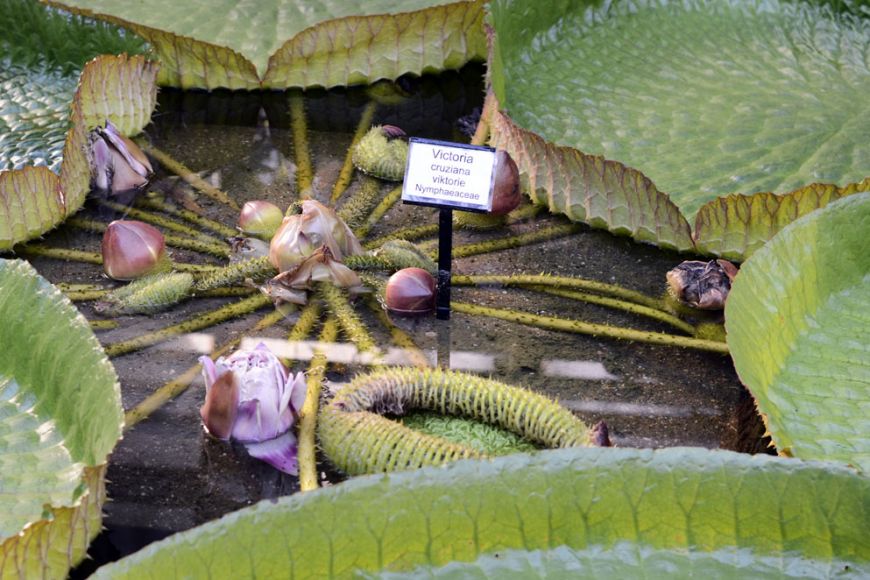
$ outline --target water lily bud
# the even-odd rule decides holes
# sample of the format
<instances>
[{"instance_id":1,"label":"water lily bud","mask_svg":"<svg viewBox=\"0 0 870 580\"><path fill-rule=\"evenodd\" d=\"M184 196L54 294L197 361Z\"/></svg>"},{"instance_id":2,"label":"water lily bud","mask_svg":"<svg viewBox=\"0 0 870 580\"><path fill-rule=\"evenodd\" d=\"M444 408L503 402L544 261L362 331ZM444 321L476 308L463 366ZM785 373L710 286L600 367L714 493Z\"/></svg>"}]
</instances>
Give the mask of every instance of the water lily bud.
<instances>
[{"instance_id":1,"label":"water lily bud","mask_svg":"<svg viewBox=\"0 0 870 580\"><path fill-rule=\"evenodd\" d=\"M384 180L393 181L402 181L404 174L408 152L408 145L405 133L400 128L390 125L372 127L359 142L354 149L352 157L353 164L362 172Z\"/></svg>"},{"instance_id":2,"label":"water lily bud","mask_svg":"<svg viewBox=\"0 0 870 580\"><path fill-rule=\"evenodd\" d=\"M94 188L114 194L128 191L140 188L147 183L153 171L151 164L145 155L135 143L121 134L108 120L105 127L99 127L93 130L90 137L90 157Z\"/></svg>"},{"instance_id":3,"label":"water lily bud","mask_svg":"<svg viewBox=\"0 0 870 580\"><path fill-rule=\"evenodd\" d=\"M271 239L281 225L284 218L284 212L277 206L269 202L261 200L250 201L245 203L241 210L238 225L239 229L246 235L253 236L267 240Z\"/></svg>"},{"instance_id":4,"label":"water lily bud","mask_svg":"<svg viewBox=\"0 0 870 580\"><path fill-rule=\"evenodd\" d=\"M206 400L200 411L204 425L210 434L221 439L232 438L246 444L250 454L288 473L294 473L296 464L296 442L290 430L304 403L307 386L303 372L291 377L280 361L265 345L260 344L253 350L239 350L228 357L220 357L214 362L208 357L200 357L206 388Z\"/></svg>"},{"instance_id":5,"label":"water lily bud","mask_svg":"<svg viewBox=\"0 0 870 580\"><path fill-rule=\"evenodd\" d=\"M498 216L507 214L517 208L522 200L520 188L519 172L516 164L509 154L503 150L496 150L496 171L493 189L493 201L490 213Z\"/></svg>"},{"instance_id":6,"label":"water lily bud","mask_svg":"<svg viewBox=\"0 0 870 580\"><path fill-rule=\"evenodd\" d=\"M327 247L335 260L342 261L345 256L361 254L363 249L350 228L337 216L333 210L314 200L304 200L302 204L302 213L284 218L282 224L271 240L269 257L272 264L281 272L292 270L321 247Z\"/></svg>"},{"instance_id":7,"label":"water lily bud","mask_svg":"<svg viewBox=\"0 0 870 580\"><path fill-rule=\"evenodd\" d=\"M118 280L131 280L164 269L168 264L164 238L161 232L149 224L132 220L117 220L110 223L102 237L102 253L104 270L109 277Z\"/></svg>"},{"instance_id":8,"label":"water lily bud","mask_svg":"<svg viewBox=\"0 0 870 580\"><path fill-rule=\"evenodd\" d=\"M424 269L418 268L405 268L394 273L387 282L385 293L385 299L387 308L394 313L408 315L417 315L430 313L434 309L436 282L434 277Z\"/></svg>"}]
</instances>

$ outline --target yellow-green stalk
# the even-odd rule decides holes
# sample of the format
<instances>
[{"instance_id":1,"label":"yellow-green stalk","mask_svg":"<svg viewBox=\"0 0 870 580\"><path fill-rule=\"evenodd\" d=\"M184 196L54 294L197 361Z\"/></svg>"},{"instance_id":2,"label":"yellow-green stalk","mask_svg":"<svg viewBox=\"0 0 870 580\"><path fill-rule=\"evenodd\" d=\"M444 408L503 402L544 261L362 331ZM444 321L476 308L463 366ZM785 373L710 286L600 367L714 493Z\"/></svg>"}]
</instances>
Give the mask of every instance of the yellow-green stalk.
<instances>
[{"instance_id":1,"label":"yellow-green stalk","mask_svg":"<svg viewBox=\"0 0 870 580\"><path fill-rule=\"evenodd\" d=\"M262 294L258 294L192 317L180 323L172 325L156 331L145 333L129 340L111 344L105 346L106 354L111 357L130 353L184 334L204 329L234 318L246 315L272 303L270 299Z\"/></svg>"},{"instance_id":2,"label":"yellow-green stalk","mask_svg":"<svg viewBox=\"0 0 870 580\"><path fill-rule=\"evenodd\" d=\"M346 294L332 283L326 282L319 284L318 293L325 302L332 316L335 317L346 336L356 345L359 352L363 352L376 350L377 346L374 340L349 302Z\"/></svg>"},{"instance_id":3,"label":"yellow-green stalk","mask_svg":"<svg viewBox=\"0 0 870 580\"><path fill-rule=\"evenodd\" d=\"M551 240L570 235L579 232L583 227L579 224L564 224L539 229L514 236L493 239L487 241L461 245L453 248L453 258L460 258L502 250L520 247ZM432 252L433 258L437 257L437 252Z\"/></svg>"},{"instance_id":4,"label":"yellow-green stalk","mask_svg":"<svg viewBox=\"0 0 870 580\"><path fill-rule=\"evenodd\" d=\"M302 199L310 198L313 181L313 168L309 150L307 121L303 95L297 91L292 93L289 100L291 129L293 138L296 169L297 190Z\"/></svg>"},{"instance_id":5,"label":"yellow-green stalk","mask_svg":"<svg viewBox=\"0 0 870 580\"><path fill-rule=\"evenodd\" d=\"M439 228L438 224L434 223L420 226L405 228L393 232L367 242L363 245L365 249L369 250L377 248L381 246L388 241L397 240L415 241L430 236L437 235Z\"/></svg>"},{"instance_id":6,"label":"yellow-green stalk","mask_svg":"<svg viewBox=\"0 0 870 580\"><path fill-rule=\"evenodd\" d=\"M136 201L135 206L163 212L180 218L190 223L203 229L207 229L223 237L233 237L239 235L238 231L219 222L201 216L192 211L182 208L178 208L164 202L155 198L141 198Z\"/></svg>"},{"instance_id":7,"label":"yellow-green stalk","mask_svg":"<svg viewBox=\"0 0 870 580\"><path fill-rule=\"evenodd\" d=\"M230 264L199 278L194 287L194 291L198 294L205 291L240 283L248 278L259 279L275 275L276 270L269 260L268 256L263 256Z\"/></svg>"},{"instance_id":8,"label":"yellow-green stalk","mask_svg":"<svg viewBox=\"0 0 870 580\"><path fill-rule=\"evenodd\" d=\"M459 302L452 302L451 307L454 312L475 315L481 315L545 329L582 334L671 346L690 348L723 354L728 354L728 349L726 344L719 342L653 332L622 328L605 325L533 314L526 312L494 308Z\"/></svg>"},{"instance_id":9,"label":"yellow-green stalk","mask_svg":"<svg viewBox=\"0 0 870 580\"><path fill-rule=\"evenodd\" d=\"M236 201L229 197L226 193L210 184L180 162L174 159L168 154L149 143L143 139L139 139L135 141L144 151L156 159L168 170L176 175L196 189L208 197L233 209L238 211L240 208Z\"/></svg>"},{"instance_id":10,"label":"yellow-green stalk","mask_svg":"<svg viewBox=\"0 0 870 580\"><path fill-rule=\"evenodd\" d=\"M297 458L299 469L299 476L301 491L307 492L318 488L318 475L316 463L316 448L315 435L317 428L318 409L322 386L328 361L326 353L318 348L313 356L308 369L307 388L306 398L300 414ZM329 317L325 323L319 337L321 343L334 343L338 335L338 323L333 317Z\"/></svg>"},{"instance_id":11,"label":"yellow-green stalk","mask_svg":"<svg viewBox=\"0 0 870 580\"><path fill-rule=\"evenodd\" d=\"M377 106L377 102L371 101L364 108L359 122L338 177L333 189L330 199L330 203L335 204L347 188L353 176L354 167L352 158L356 146L369 129L372 123Z\"/></svg>"},{"instance_id":12,"label":"yellow-green stalk","mask_svg":"<svg viewBox=\"0 0 870 580\"><path fill-rule=\"evenodd\" d=\"M180 223L171 219L149 211L127 206L106 200L101 200L100 204L119 213L125 214L125 216L163 228L165 230L173 231L183 235L219 246L223 245L225 242L201 231L193 228L189 224Z\"/></svg>"},{"instance_id":13,"label":"yellow-green stalk","mask_svg":"<svg viewBox=\"0 0 870 580\"><path fill-rule=\"evenodd\" d=\"M116 289L106 295L105 299L108 304L106 310L116 314L150 314L158 312L180 302L188 297L194 282L193 275L189 273L171 272L165 272L142 277Z\"/></svg>"},{"instance_id":14,"label":"yellow-green stalk","mask_svg":"<svg viewBox=\"0 0 870 580\"><path fill-rule=\"evenodd\" d=\"M381 196L381 182L374 178L364 175L360 181L359 188L342 204L337 213L338 217L342 219L352 230L361 226L379 201Z\"/></svg>"},{"instance_id":15,"label":"yellow-green stalk","mask_svg":"<svg viewBox=\"0 0 870 580\"><path fill-rule=\"evenodd\" d=\"M388 193L372 211L363 224L354 231L359 239L365 238L371 229L401 198L402 190L401 184Z\"/></svg>"}]
</instances>

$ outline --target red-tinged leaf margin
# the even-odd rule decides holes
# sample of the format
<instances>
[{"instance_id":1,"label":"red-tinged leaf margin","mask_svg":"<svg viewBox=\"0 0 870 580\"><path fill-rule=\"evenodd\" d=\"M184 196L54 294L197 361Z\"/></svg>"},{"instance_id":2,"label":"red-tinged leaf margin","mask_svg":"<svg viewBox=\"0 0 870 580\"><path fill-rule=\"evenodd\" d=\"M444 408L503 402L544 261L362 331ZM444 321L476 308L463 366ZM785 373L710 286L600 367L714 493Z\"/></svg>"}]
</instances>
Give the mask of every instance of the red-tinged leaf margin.
<instances>
[{"instance_id":1,"label":"red-tinged leaf margin","mask_svg":"<svg viewBox=\"0 0 870 580\"><path fill-rule=\"evenodd\" d=\"M104 55L96 58L85 66L71 107L70 125L65 142L60 177L43 167L26 167L20 170L0 171L0 251L7 250L16 244L39 236L52 229L81 208L90 189L90 168L87 151L88 132L109 119L125 134L131 135L139 132L150 120L151 114L156 105L156 76L159 65L140 56L129 57L125 55L115 56Z\"/></svg>"},{"instance_id":2,"label":"red-tinged leaf margin","mask_svg":"<svg viewBox=\"0 0 870 580\"><path fill-rule=\"evenodd\" d=\"M305 30L289 40L271 57L263 81L263 88L277 89L321 86L326 88L373 82L380 79L395 79L406 73L419 74L459 68L471 59L486 59L486 39L483 32L484 0L464 0L412 12L340 18L326 21Z\"/></svg>"},{"instance_id":3,"label":"red-tinged leaf margin","mask_svg":"<svg viewBox=\"0 0 870 580\"><path fill-rule=\"evenodd\" d=\"M107 464L85 468L83 479L85 490L76 506L51 508L51 518L45 518L27 527L19 534L0 544L0 578L25 578L38 576L42 578L62 578L68 575L69 570L84 559L89 545L101 530L102 508L106 500L105 475Z\"/></svg>"},{"instance_id":4,"label":"red-tinged leaf margin","mask_svg":"<svg viewBox=\"0 0 870 580\"><path fill-rule=\"evenodd\" d=\"M701 207L696 217L693 235L698 252L736 260L745 260L787 225L802 216L841 198L856 193L870 191L870 176L862 181L841 187L831 184L812 184L785 194L777 194L766 192L749 195L733 194L713 200Z\"/></svg>"},{"instance_id":5,"label":"red-tinged leaf margin","mask_svg":"<svg viewBox=\"0 0 870 580\"><path fill-rule=\"evenodd\" d=\"M490 145L506 150L516 162L521 173L524 187L534 203L547 205L550 211L564 214L572 220L584 222L594 227L606 229L615 234L630 236L636 240L679 251L692 251L694 247L688 222L667 194L660 192L651 181L638 170L600 156L588 155L574 148L556 145L529 131L518 126L506 113L499 110L496 96L491 91L486 100L493 100L487 107L491 112L488 118L490 133Z\"/></svg>"}]
</instances>

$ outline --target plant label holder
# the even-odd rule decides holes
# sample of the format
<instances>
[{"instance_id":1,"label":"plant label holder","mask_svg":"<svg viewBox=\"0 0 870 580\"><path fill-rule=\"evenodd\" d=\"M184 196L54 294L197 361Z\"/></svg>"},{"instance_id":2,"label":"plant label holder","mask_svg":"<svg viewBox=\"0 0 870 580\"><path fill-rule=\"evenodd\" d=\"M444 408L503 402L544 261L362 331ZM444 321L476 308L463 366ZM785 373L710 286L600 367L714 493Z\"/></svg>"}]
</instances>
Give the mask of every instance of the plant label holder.
<instances>
[{"instance_id":1,"label":"plant label holder","mask_svg":"<svg viewBox=\"0 0 870 580\"><path fill-rule=\"evenodd\" d=\"M403 203L439 208L439 239L438 272L436 291L436 317L440 320L450 320L450 307L452 248L452 209L483 213L491 212L496 162L495 148L411 137L409 141L409 148L403 183L402 198Z\"/></svg>"}]
</instances>

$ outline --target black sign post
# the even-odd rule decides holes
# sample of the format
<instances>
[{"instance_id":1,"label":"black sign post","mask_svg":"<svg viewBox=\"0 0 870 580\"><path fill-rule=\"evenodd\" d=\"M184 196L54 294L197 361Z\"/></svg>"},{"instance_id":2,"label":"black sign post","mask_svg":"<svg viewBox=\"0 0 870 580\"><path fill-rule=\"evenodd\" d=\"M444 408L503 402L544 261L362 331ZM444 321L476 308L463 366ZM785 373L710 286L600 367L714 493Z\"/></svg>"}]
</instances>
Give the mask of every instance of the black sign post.
<instances>
[{"instance_id":1,"label":"black sign post","mask_svg":"<svg viewBox=\"0 0 870 580\"><path fill-rule=\"evenodd\" d=\"M440 320L450 320L451 281L452 257L452 230L453 224L452 209L442 207L439 211L439 241L438 264L438 275L436 289L436 318Z\"/></svg>"}]
</instances>

